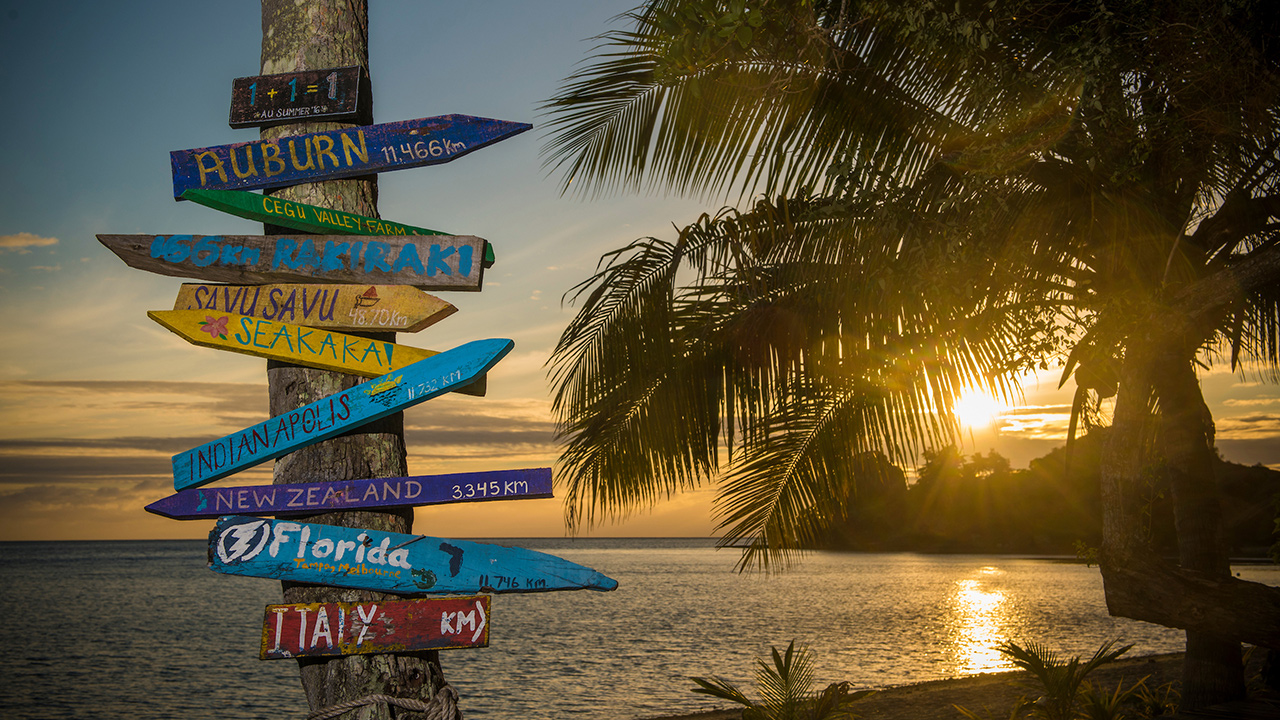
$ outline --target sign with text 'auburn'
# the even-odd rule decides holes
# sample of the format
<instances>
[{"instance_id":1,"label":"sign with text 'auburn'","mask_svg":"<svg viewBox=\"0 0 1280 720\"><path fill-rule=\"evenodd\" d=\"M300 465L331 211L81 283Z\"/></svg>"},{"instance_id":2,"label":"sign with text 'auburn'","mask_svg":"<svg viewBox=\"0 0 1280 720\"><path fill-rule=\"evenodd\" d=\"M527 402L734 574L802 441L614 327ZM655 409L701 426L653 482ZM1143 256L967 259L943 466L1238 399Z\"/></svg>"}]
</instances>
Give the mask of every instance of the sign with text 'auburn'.
<instances>
[{"instance_id":1,"label":"sign with text 'auburn'","mask_svg":"<svg viewBox=\"0 0 1280 720\"><path fill-rule=\"evenodd\" d=\"M526 469L457 473L439 475L237 487L212 487L184 490L151 503L144 509L159 515L182 520L229 515L274 515L309 514L365 508L411 507L438 504L545 498L553 497L551 468Z\"/></svg>"},{"instance_id":2,"label":"sign with text 'auburn'","mask_svg":"<svg viewBox=\"0 0 1280 720\"><path fill-rule=\"evenodd\" d=\"M443 163L531 129L529 124L455 114L376 125L356 127L280 138L170 152L174 197L178 200L187 189L240 189L273 188Z\"/></svg>"},{"instance_id":3,"label":"sign with text 'auburn'","mask_svg":"<svg viewBox=\"0 0 1280 720\"><path fill-rule=\"evenodd\" d=\"M183 283L180 288L172 310L200 310L228 313L333 330L416 332L454 314L458 309L447 301L409 286L395 285L296 284L240 285Z\"/></svg>"},{"instance_id":4,"label":"sign with text 'auburn'","mask_svg":"<svg viewBox=\"0 0 1280 720\"><path fill-rule=\"evenodd\" d=\"M216 572L403 594L512 593L586 589L606 591L615 589L618 582L592 569L549 554L520 548L452 539L241 516L221 516L209 536L209 566Z\"/></svg>"},{"instance_id":5,"label":"sign with text 'auburn'","mask_svg":"<svg viewBox=\"0 0 1280 720\"><path fill-rule=\"evenodd\" d=\"M259 657L264 660L300 657L318 657L466 648L482 648L488 646L491 597L478 596L398 600L272 605L266 606Z\"/></svg>"},{"instance_id":6,"label":"sign with text 'auburn'","mask_svg":"<svg viewBox=\"0 0 1280 720\"><path fill-rule=\"evenodd\" d=\"M468 384L497 364L514 346L509 339L489 339L470 342L351 388L274 417L266 421L172 457L174 490L195 488L397 412Z\"/></svg>"},{"instance_id":7,"label":"sign with text 'auburn'","mask_svg":"<svg viewBox=\"0 0 1280 720\"><path fill-rule=\"evenodd\" d=\"M414 286L426 290L481 290L486 240L471 236L314 236L97 235L98 240L131 267L163 275L237 284L261 284L299 282L353 283L371 285L393 284Z\"/></svg>"}]
</instances>

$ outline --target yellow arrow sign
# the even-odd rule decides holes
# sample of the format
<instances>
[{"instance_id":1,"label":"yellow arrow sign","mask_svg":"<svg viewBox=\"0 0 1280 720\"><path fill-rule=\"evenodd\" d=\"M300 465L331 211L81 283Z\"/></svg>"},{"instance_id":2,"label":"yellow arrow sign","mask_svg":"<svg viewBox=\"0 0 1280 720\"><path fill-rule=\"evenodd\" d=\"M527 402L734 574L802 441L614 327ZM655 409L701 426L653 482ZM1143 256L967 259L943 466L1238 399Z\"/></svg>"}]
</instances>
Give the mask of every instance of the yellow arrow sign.
<instances>
[{"instance_id":1,"label":"yellow arrow sign","mask_svg":"<svg viewBox=\"0 0 1280 720\"><path fill-rule=\"evenodd\" d=\"M340 331L391 331L416 332L456 312L454 305L409 285L292 284L240 285L183 283L174 304L173 310L204 310L207 314L232 313Z\"/></svg>"},{"instance_id":2,"label":"yellow arrow sign","mask_svg":"<svg viewBox=\"0 0 1280 720\"><path fill-rule=\"evenodd\" d=\"M369 377L378 377L439 353L433 351L352 335L237 314L203 310L148 311L150 318L193 344L311 367ZM484 395L483 379L459 391L468 394Z\"/></svg>"}]
</instances>

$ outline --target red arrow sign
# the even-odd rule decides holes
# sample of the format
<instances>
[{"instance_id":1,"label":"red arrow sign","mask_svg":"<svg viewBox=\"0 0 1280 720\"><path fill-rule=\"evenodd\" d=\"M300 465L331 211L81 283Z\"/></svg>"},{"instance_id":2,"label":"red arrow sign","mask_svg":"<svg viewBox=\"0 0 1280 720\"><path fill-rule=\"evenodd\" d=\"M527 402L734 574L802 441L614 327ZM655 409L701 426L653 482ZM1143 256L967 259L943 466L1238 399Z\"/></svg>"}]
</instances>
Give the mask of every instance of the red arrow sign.
<instances>
[{"instance_id":1,"label":"red arrow sign","mask_svg":"<svg viewBox=\"0 0 1280 720\"><path fill-rule=\"evenodd\" d=\"M306 656L331 656L484 647L488 645L488 620L490 612L490 596L475 596L389 601L316 603L267 606L264 617L260 654L261 659L279 659Z\"/></svg>"}]
</instances>

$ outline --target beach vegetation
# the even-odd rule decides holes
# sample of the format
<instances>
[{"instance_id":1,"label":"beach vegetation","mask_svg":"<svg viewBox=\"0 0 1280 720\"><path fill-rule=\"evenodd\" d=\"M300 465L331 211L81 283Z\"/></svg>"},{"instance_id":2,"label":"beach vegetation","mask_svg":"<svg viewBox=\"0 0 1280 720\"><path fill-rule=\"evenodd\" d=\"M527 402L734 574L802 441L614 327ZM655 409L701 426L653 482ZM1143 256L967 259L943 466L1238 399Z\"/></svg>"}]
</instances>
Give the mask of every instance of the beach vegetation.
<instances>
[{"instance_id":1,"label":"beach vegetation","mask_svg":"<svg viewBox=\"0 0 1280 720\"><path fill-rule=\"evenodd\" d=\"M1044 694L1030 706L1030 717L1046 720L1075 720L1082 698L1088 695L1085 679L1093 670L1116 659L1131 649L1132 645L1114 648L1114 641L1109 641L1100 646L1091 658L1082 662L1080 656L1074 656L1064 662L1057 653L1038 643L1031 641L1021 645L1008 640L997 648L1017 667L1029 672L1038 683ZM1107 700L1089 703L1093 711L1110 704Z\"/></svg>"},{"instance_id":2,"label":"beach vegetation","mask_svg":"<svg viewBox=\"0 0 1280 720\"><path fill-rule=\"evenodd\" d=\"M1033 718L1039 720L1135 720L1158 717L1173 710L1168 703L1172 685L1153 692L1147 686L1145 677L1127 685L1122 679L1113 690L1092 684L1087 678L1096 669L1115 660L1131 649L1131 645L1116 648L1114 641L1105 642L1087 661L1076 655L1065 661L1055 652L1037 642L1026 642L1023 646L1009 640L998 648L1014 665L1030 674L1033 688L1041 692L1033 700L1023 695L1010 710L1009 719ZM977 713L962 706L954 706L968 720L987 720Z\"/></svg>"},{"instance_id":3,"label":"beach vegetation","mask_svg":"<svg viewBox=\"0 0 1280 720\"><path fill-rule=\"evenodd\" d=\"M750 698L732 682L719 677L690 677L697 686L692 692L731 701L743 707L742 720L840 720L856 717L849 708L851 704L871 694L871 690L853 690L848 682L833 683L818 691L814 691L814 653L805 646L797 648L793 639L781 654L776 647L771 647L772 665L757 657L755 678L760 700Z\"/></svg>"},{"instance_id":4,"label":"beach vegetation","mask_svg":"<svg viewBox=\"0 0 1280 720\"><path fill-rule=\"evenodd\" d=\"M1180 699L1180 695L1177 682L1168 682L1152 687L1147 682L1141 682L1135 686L1131 699L1137 718L1154 718L1172 716L1177 710Z\"/></svg>"}]
</instances>

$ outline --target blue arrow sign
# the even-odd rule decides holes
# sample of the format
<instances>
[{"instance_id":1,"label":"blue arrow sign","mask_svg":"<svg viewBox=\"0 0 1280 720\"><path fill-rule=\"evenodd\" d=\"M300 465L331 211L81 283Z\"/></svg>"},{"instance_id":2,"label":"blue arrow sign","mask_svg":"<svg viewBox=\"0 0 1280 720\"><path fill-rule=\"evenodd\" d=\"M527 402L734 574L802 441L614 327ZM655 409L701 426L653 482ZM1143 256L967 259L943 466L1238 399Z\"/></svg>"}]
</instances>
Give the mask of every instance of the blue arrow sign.
<instances>
[{"instance_id":1,"label":"blue arrow sign","mask_svg":"<svg viewBox=\"0 0 1280 720\"><path fill-rule=\"evenodd\" d=\"M446 115L427 118L286 137L273 141L263 140L170 152L175 200L189 189L241 190L279 187L443 163L533 128L530 124L461 115Z\"/></svg>"},{"instance_id":2,"label":"blue arrow sign","mask_svg":"<svg viewBox=\"0 0 1280 720\"><path fill-rule=\"evenodd\" d=\"M506 339L489 339L470 342L278 416L259 424L174 456L172 461L175 490L197 487L402 410L467 384L490 369L510 351L515 343Z\"/></svg>"},{"instance_id":3,"label":"blue arrow sign","mask_svg":"<svg viewBox=\"0 0 1280 720\"><path fill-rule=\"evenodd\" d=\"M588 589L605 591L615 589L618 582L590 568L545 553L460 540L240 516L220 517L209 537L209 560L211 569L223 573L404 594L498 593Z\"/></svg>"}]
</instances>

